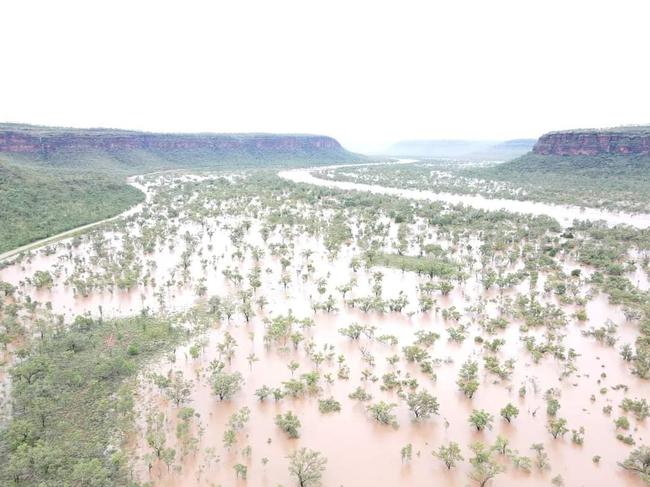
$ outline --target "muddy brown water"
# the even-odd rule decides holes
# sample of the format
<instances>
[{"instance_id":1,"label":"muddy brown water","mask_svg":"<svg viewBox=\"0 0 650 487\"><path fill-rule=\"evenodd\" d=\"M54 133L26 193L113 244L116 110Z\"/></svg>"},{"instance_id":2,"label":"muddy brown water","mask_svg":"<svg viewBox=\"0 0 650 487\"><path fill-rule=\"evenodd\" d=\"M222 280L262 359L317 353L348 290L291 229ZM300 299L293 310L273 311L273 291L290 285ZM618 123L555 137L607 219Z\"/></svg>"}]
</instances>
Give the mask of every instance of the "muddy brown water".
<instances>
[{"instance_id":1,"label":"muddy brown water","mask_svg":"<svg viewBox=\"0 0 650 487\"><path fill-rule=\"evenodd\" d=\"M469 486L469 443L478 440L493 443L498 434L508 438L512 449L532 458L531 443L544 443L552 469L541 473L534 468L529 474L516 470L508 460L502 460L507 470L490 483L497 486L548 486L553 476L560 474L567 486L640 486L644 483L615 465L627 456L631 448L617 440L613 420L623 413L618 407L625 392L608 389L620 383L630 387L629 397L649 397L649 384L632 376L615 348L603 346L579 332L590 326L601 326L609 319L618 324L619 344L633 342L637 332L634 324L626 323L620 307L609 305L606 296L596 295L586 306L589 322L580 325L571 318L564 343L578 352L577 373L560 381L560 366L548 357L535 365L520 340L519 322L512 322L502 336L507 343L498 354L501 361L511 357L517 361L512 379L502 382L482 368L482 348L472 340L479 332L478 325L471 326L468 338L461 344L448 343L445 328L455 323L444 322L440 313L416 313L418 285L424 278L382 267L385 299L404 291L411 302L403 313L366 313L344 306L333 289L356 275L359 285L352 294L361 297L370 294L369 275L364 269L354 274L348 264L357 249L345 247L334 261L328 261L322 242L300 235L294 250L294 262L301 262L303 249L314 250L315 277L330 275L327 292L336 296L340 310L335 313L312 312L310 298L322 299L312 280L305 282L295 277L285 293L279 282L281 263L267 252L262 264L263 287L256 293L265 295L271 304L248 324L239 316L208 331L204 352L196 359L190 358L189 344L176 350L173 362L167 356L147 369L164 374L179 370L195 382L189 405L200 415L193 430L198 436L198 422L202 427L197 453L190 453L169 469L158 460L149 472L142 457L151 451L144 438L144 412L154 404L167 416L168 445L181 452L175 434L177 409L141 374L138 395L138 429L129 440L135 477L159 486L295 485L288 472L287 453L304 446L321 452L328 460L323 480L324 486ZM340 413L320 414L316 397L259 402L253 392L262 385L277 386L291 377L287 362L294 360L301 364L295 376L316 369L302 348L283 351L263 346L264 317L286 314L291 310L298 318L313 317L316 325L307 333L318 348L330 343L350 368L350 380L321 381L322 398L332 396L343 405ZM128 291L103 291L80 297L62 283L72 270L63 241L52 256L39 252L31 260L0 270L0 279L17 285L36 271L59 267L62 273L51 290L22 289L36 300L52 303L53 312L64 314L67 320L85 311L97 315L101 306L105 317L138 313L145 305L156 311L159 305L154 288L140 286ZM362 382L361 371L366 367L360 350L363 346L375 356L377 377L395 369L384 360L412 342L416 330L436 331L442 336L430 350L431 357L441 359L436 382L420 373L418 365L401 361L396 368L417 378L421 388L435 394L440 404L440 415L416 422L397 393L380 391L380 383ZM226 330L235 337L239 345L229 369L243 373L245 387L229 401L219 402L211 390L206 371ZM218 271L202 269L195 256L192 266L192 277L206 276L207 296L237 292L220 272L226 264L239 267L243 276L253 264L249 255L241 262L227 259L233 249L223 229L211 238L200 236L204 255L218 257ZM498 291L486 290L472 277L446 297L438 297L439 307L455 306L464 313L461 322L472 323L466 308L480 299L486 300L489 315L496 315ZM546 430L544 391L551 387L560 388L562 406L558 415L567 419L569 428L586 428L584 446L573 445L569 434L555 441ZM369 418L363 405L347 397L360 384L378 400L397 403L398 429L376 423ZM469 356L479 360L481 385L472 400L463 397L455 383L459 367ZM358 343L340 335L337 330L354 322L377 326L376 336L393 333L401 341L396 348L363 338ZM244 405L251 409L251 417L232 450L226 451L221 442L229 416ZM157 262L154 274L160 287L179 260L182 245L170 250L166 245L144 259ZM171 286L165 293L165 310L184 309L200 301L192 286ZM449 472L430 452L451 440L460 443L465 461ZM293 411L301 420L300 439L289 439L274 423L275 414ZM491 431L477 432L467 423L472 409L485 409L495 417ZM639 445L648 442L648 424L631 419L633 436ZM511 425L499 418L499 410L510 401L521 410ZM399 450L410 442L413 446L413 460L402 463ZM264 246L255 224L245 239L248 243ZM248 480L237 479L233 467L237 463L248 465ZM336 378L336 360L319 365L321 374L331 373ZM86 242L71 252L83 258L90 251ZM245 357L252 352L260 359L250 367ZM606 404L614 407L611 417L601 413ZM522 400L517 392L524 382L528 392ZM242 448L251 446L251 457L242 456ZM529 283L523 282L515 291L525 293ZM119 245L121 234L107 235ZM595 455L603 457L599 465L592 463ZM577 308L563 305L568 315ZM557 303L553 296L544 296L544 300ZM533 377L538 385L537 393L532 386ZM607 394L600 394L601 387L608 387ZM540 337L542 330L531 332Z\"/></svg>"}]
</instances>

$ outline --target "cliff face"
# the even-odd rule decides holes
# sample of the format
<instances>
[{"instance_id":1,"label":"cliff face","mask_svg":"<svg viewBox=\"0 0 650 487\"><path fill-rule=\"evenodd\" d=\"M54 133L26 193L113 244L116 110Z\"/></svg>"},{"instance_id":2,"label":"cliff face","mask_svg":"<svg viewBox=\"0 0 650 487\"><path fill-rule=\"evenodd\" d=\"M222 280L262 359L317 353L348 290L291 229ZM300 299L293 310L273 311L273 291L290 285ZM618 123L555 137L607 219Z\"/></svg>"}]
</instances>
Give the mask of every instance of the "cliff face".
<instances>
[{"instance_id":1,"label":"cliff face","mask_svg":"<svg viewBox=\"0 0 650 487\"><path fill-rule=\"evenodd\" d=\"M172 151L195 150L206 150L218 153L253 152L299 153L324 152L346 152L339 143L331 137L312 135L252 134L172 134L150 133L104 129L59 129L8 124L0 125L0 152L32 154L47 158L49 154L59 151L101 150L110 152L136 150Z\"/></svg>"},{"instance_id":2,"label":"cliff face","mask_svg":"<svg viewBox=\"0 0 650 487\"><path fill-rule=\"evenodd\" d=\"M580 155L593 156L605 154L634 155L645 155L650 154L650 127L625 127L618 129L590 130L577 130L554 132L546 134L539 138L533 149L534 154L553 155L576 156Z\"/></svg>"}]
</instances>

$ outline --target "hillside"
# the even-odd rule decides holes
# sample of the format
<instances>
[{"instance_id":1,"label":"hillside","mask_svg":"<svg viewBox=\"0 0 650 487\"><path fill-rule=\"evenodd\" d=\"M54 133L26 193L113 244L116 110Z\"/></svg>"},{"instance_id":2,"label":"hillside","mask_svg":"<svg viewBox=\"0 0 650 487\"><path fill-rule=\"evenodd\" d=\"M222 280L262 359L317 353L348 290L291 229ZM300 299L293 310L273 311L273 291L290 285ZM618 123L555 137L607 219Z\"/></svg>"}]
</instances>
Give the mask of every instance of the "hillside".
<instances>
[{"instance_id":1,"label":"hillside","mask_svg":"<svg viewBox=\"0 0 650 487\"><path fill-rule=\"evenodd\" d=\"M364 160L363 156L346 151L335 139L326 136L293 134L164 134L112 129L82 129L47 127L16 124L0 124L0 229L0 253L72 228L113 216L144 199L140 192L126 183L126 176L167 169L222 169L248 167L313 165Z\"/></svg>"},{"instance_id":2,"label":"hillside","mask_svg":"<svg viewBox=\"0 0 650 487\"><path fill-rule=\"evenodd\" d=\"M517 140L501 141L459 140L417 140L401 141L391 146L387 151L387 155L420 157L423 158L439 158L481 160L508 160L526 153L531 150L535 141L534 139L515 139Z\"/></svg>"},{"instance_id":3,"label":"hillside","mask_svg":"<svg viewBox=\"0 0 650 487\"><path fill-rule=\"evenodd\" d=\"M10 250L36 240L51 236L66 230L114 216L144 199L144 195L137 189L125 183L123 179L93 172L81 172L63 169L56 170L26 167L0 162L0 228L0 253Z\"/></svg>"},{"instance_id":4,"label":"hillside","mask_svg":"<svg viewBox=\"0 0 650 487\"><path fill-rule=\"evenodd\" d=\"M346 151L334 138L317 135L291 134L222 134L200 133L195 134L155 133L110 129L82 129L47 127L16 124L0 124L0 159L45 166L68 167L124 172L130 174L159 169L198 167L211 168L231 165L244 166L256 166L261 164L296 165L343 162L362 160L363 156Z\"/></svg>"},{"instance_id":5,"label":"hillside","mask_svg":"<svg viewBox=\"0 0 650 487\"><path fill-rule=\"evenodd\" d=\"M624 127L611 129L586 129L552 132L541 136L532 151L511 161L486 168L468 170L466 175L515 184L525 190L529 198L543 201L571 203L579 205L646 212L650 210L650 127Z\"/></svg>"},{"instance_id":6,"label":"hillside","mask_svg":"<svg viewBox=\"0 0 650 487\"><path fill-rule=\"evenodd\" d=\"M650 155L650 126L628 126L603 129L581 129L551 132L540 137L533 149L533 153L543 155L572 156L629 155Z\"/></svg>"}]
</instances>

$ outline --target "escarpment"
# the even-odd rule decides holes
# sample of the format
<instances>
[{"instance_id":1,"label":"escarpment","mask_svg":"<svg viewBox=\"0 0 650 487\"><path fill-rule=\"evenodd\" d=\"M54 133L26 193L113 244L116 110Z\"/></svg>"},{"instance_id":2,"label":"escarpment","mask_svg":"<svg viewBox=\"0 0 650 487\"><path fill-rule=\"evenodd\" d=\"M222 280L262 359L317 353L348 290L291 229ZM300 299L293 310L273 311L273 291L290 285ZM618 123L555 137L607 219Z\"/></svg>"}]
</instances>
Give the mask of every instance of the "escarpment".
<instances>
[{"instance_id":1,"label":"escarpment","mask_svg":"<svg viewBox=\"0 0 650 487\"><path fill-rule=\"evenodd\" d=\"M559 131L548 133L539 138L533 149L533 153L543 155L576 156L595 156L608 154L625 155L650 155L650 126L635 126L606 129L594 129Z\"/></svg>"}]
</instances>

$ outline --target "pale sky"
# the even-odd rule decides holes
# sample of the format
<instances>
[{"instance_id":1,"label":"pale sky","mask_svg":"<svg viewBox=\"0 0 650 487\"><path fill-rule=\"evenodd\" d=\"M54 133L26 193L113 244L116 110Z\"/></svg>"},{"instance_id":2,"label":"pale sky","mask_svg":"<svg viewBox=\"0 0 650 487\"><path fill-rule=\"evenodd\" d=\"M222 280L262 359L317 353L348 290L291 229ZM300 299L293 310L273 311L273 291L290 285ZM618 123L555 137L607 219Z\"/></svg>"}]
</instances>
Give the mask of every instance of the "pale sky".
<instances>
[{"instance_id":1,"label":"pale sky","mask_svg":"<svg viewBox=\"0 0 650 487\"><path fill-rule=\"evenodd\" d=\"M99 126L162 131L265 132L319 133L334 136L352 150L373 151L402 139L445 138L501 139L536 137L549 130L650 123L650 2L646 0L523 0L431 1L333 0L127 1L7 0L0 7L0 121L84 127Z\"/></svg>"}]
</instances>

